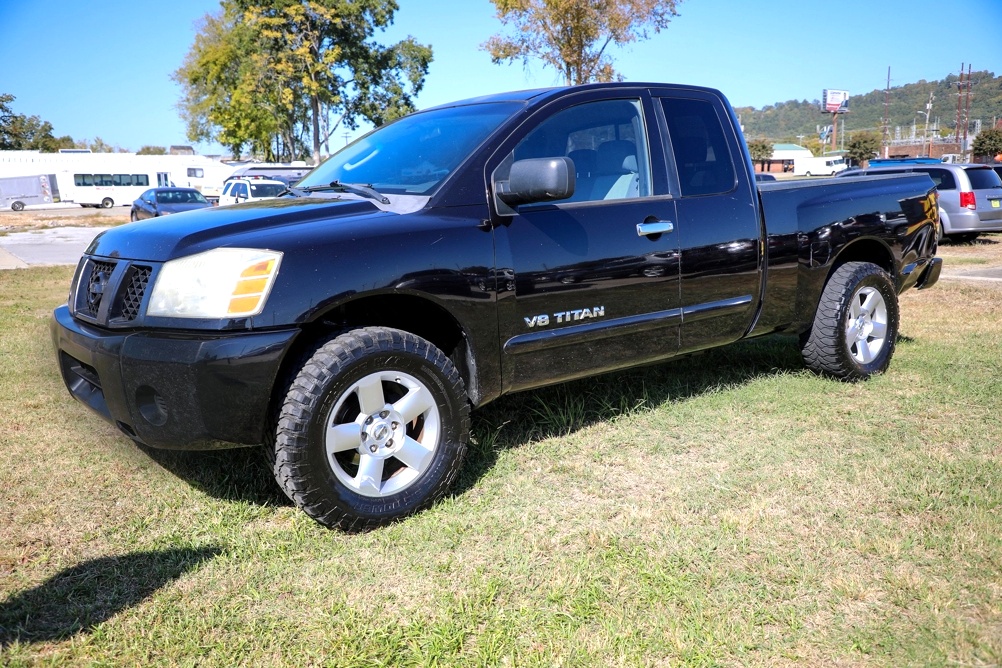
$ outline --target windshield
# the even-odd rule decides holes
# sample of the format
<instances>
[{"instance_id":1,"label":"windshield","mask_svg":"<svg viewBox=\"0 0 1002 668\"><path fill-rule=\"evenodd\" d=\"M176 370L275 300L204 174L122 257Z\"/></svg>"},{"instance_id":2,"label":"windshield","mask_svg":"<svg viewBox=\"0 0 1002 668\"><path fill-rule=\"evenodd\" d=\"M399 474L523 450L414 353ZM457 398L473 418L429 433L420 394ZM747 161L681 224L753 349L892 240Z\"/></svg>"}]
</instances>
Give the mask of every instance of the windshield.
<instances>
[{"instance_id":1,"label":"windshield","mask_svg":"<svg viewBox=\"0 0 1002 668\"><path fill-rule=\"evenodd\" d=\"M336 153L297 184L298 188L327 185L334 181L368 185L385 194L429 195L494 130L522 106L515 103L492 103L447 108L413 114L391 124L380 127Z\"/></svg>"},{"instance_id":2,"label":"windshield","mask_svg":"<svg viewBox=\"0 0 1002 668\"><path fill-rule=\"evenodd\" d=\"M206 199L198 192L193 190L169 190L167 191L160 191L156 192L156 199L158 203L167 204L179 204L208 203Z\"/></svg>"}]
</instances>

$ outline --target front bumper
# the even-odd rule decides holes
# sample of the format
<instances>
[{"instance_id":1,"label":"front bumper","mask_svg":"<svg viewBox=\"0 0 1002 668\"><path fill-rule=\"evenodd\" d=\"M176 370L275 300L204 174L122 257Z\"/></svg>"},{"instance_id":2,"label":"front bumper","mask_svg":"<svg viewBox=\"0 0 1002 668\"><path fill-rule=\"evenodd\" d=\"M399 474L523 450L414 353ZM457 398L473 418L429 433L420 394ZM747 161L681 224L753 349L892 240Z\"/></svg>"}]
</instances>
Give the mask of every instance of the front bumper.
<instances>
[{"instance_id":1,"label":"front bumper","mask_svg":"<svg viewBox=\"0 0 1002 668\"><path fill-rule=\"evenodd\" d=\"M51 333L63 380L72 395L131 438L152 447L176 449L206 449L261 444L265 437L273 390L283 358L300 330L294 329L260 332L223 333L148 331L113 331L79 322L72 317L66 304L54 310Z\"/></svg>"}]
</instances>

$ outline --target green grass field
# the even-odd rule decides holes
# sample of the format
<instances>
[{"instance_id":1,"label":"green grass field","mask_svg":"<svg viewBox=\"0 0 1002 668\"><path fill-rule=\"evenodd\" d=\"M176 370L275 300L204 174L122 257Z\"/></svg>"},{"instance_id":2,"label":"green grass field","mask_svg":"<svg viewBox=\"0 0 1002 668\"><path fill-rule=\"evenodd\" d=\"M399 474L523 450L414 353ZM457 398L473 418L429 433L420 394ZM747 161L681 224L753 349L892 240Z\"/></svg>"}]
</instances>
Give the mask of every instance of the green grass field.
<instances>
[{"instance_id":1,"label":"green grass field","mask_svg":"<svg viewBox=\"0 0 1002 668\"><path fill-rule=\"evenodd\" d=\"M805 372L792 338L759 340L658 366L505 398L473 414L474 444L454 494L429 510L385 529L353 536L324 530L288 504L252 449L197 454L143 451L69 397L58 376L48 332L50 310L65 298L72 268L0 271L0 665L571 666L905 666L992 666L1002 662L1002 292L970 283L942 282L931 290L903 295L901 338L889 373L861 384L843 384Z\"/></svg>"}]
</instances>

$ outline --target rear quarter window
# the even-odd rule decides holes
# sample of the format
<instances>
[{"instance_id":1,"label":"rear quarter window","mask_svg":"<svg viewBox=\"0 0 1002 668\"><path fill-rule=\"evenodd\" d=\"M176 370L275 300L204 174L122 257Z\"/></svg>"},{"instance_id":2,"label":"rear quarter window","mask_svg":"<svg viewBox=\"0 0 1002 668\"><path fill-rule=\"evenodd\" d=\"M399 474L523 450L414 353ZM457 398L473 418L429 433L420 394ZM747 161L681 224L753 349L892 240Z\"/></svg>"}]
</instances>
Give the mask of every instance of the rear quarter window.
<instances>
[{"instance_id":1,"label":"rear quarter window","mask_svg":"<svg viewBox=\"0 0 1002 668\"><path fill-rule=\"evenodd\" d=\"M951 172L945 169L929 168L916 168L915 171L928 174L939 190L957 190L956 180Z\"/></svg>"}]
</instances>

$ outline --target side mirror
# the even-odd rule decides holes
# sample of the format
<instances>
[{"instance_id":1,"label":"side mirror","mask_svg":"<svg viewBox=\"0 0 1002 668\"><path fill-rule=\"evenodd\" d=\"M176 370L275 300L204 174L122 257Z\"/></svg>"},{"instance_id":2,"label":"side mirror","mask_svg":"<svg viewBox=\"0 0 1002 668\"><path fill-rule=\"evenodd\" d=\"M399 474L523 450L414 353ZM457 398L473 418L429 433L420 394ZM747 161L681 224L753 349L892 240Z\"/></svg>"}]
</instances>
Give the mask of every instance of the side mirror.
<instances>
[{"instance_id":1,"label":"side mirror","mask_svg":"<svg viewBox=\"0 0 1002 668\"><path fill-rule=\"evenodd\" d=\"M507 182L499 180L496 184L497 196L510 207L528 203L551 201L565 199L572 196L575 190L575 169L572 161L566 157L550 157L519 160L512 164Z\"/></svg>"}]
</instances>

